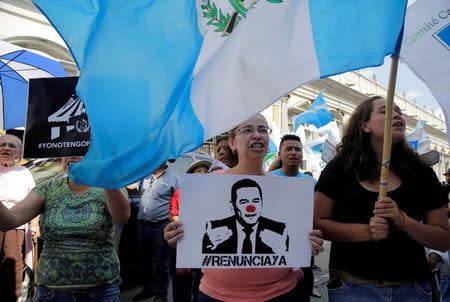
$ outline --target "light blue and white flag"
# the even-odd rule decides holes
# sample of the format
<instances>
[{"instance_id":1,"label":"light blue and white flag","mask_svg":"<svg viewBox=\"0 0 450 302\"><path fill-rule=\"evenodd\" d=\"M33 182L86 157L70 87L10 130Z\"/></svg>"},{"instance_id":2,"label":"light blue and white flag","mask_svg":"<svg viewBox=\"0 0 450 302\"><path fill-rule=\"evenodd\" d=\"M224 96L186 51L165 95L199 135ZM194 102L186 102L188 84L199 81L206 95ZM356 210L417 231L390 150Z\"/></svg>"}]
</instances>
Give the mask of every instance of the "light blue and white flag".
<instances>
[{"instance_id":1,"label":"light blue and white flag","mask_svg":"<svg viewBox=\"0 0 450 302\"><path fill-rule=\"evenodd\" d=\"M281 141L281 137L282 137L280 128L278 127L276 123L272 121L267 117L265 117L268 122L269 127L273 130L272 131L269 136L269 153L277 153L278 151L279 145Z\"/></svg>"},{"instance_id":2,"label":"light blue and white flag","mask_svg":"<svg viewBox=\"0 0 450 302\"><path fill-rule=\"evenodd\" d=\"M296 129L302 124L311 124L318 128L325 126L333 120L333 115L328 109L324 97L321 91L312 104L308 107L307 111L304 112L298 115L294 118L295 128Z\"/></svg>"},{"instance_id":3,"label":"light blue and white flag","mask_svg":"<svg viewBox=\"0 0 450 302\"><path fill-rule=\"evenodd\" d=\"M309 168L314 175L318 175L322 171L326 164L322 159L322 150L327 138L326 136L322 136L318 138L310 141L303 142L303 153L304 157L308 162Z\"/></svg>"},{"instance_id":4,"label":"light blue and white flag","mask_svg":"<svg viewBox=\"0 0 450 302\"><path fill-rule=\"evenodd\" d=\"M276 152L278 151L278 147L272 139L270 137L269 142L269 152Z\"/></svg>"},{"instance_id":5,"label":"light blue and white flag","mask_svg":"<svg viewBox=\"0 0 450 302\"><path fill-rule=\"evenodd\" d=\"M426 123L424 121L418 120L415 128L410 132L406 134L406 137L409 144L418 154L422 154L426 153L430 150L430 146L431 142L428 135L425 130L425 125Z\"/></svg>"},{"instance_id":6,"label":"light blue and white flag","mask_svg":"<svg viewBox=\"0 0 450 302\"><path fill-rule=\"evenodd\" d=\"M404 36L402 44L401 56L403 60L408 66L428 87L440 105L445 116L448 137L450 142L450 91L449 87L450 81L450 5L449 0L436 0L430 1L422 0L418 0L408 7L406 16Z\"/></svg>"},{"instance_id":7,"label":"light blue and white flag","mask_svg":"<svg viewBox=\"0 0 450 302\"><path fill-rule=\"evenodd\" d=\"M258 112L297 87L309 81L356 69L383 64L384 56L394 53L402 30L407 0L354 0L350 1L334 0L243 0L152 0L93 0L89 1L69 0L33 0L61 34L71 51L81 72L77 92L85 104L91 125L91 146L84 160L70 169L70 176L77 182L102 187L120 187L146 176L168 158L174 158L201 145L207 139L225 131Z\"/></svg>"},{"instance_id":8,"label":"light blue and white flag","mask_svg":"<svg viewBox=\"0 0 450 302\"><path fill-rule=\"evenodd\" d=\"M322 135L327 135L327 141L328 139L331 144L336 145L340 143L341 141L341 132L335 120L334 120L324 126L321 127L316 129L310 129L311 131L316 132Z\"/></svg>"}]
</instances>

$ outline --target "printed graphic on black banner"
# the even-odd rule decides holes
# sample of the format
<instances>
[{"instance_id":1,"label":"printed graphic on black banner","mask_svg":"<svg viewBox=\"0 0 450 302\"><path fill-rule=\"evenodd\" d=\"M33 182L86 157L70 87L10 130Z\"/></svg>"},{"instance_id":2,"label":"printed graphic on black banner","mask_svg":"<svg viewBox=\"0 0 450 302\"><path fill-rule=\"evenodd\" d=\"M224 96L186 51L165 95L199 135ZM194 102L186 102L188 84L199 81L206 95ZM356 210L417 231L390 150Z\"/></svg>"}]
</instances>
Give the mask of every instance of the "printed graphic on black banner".
<instances>
[{"instance_id":1,"label":"printed graphic on black banner","mask_svg":"<svg viewBox=\"0 0 450 302\"><path fill-rule=\"evenodd\" d=\"M79 77L66 77L62 78L54 78L30 79L29 90L27 117L24 145L24 158L47 158L56 157L79 156L85 155L88 149L90 141L90 127L85 107L80 99L75 93L75 88Z\"/></svg>"}]
</instances>

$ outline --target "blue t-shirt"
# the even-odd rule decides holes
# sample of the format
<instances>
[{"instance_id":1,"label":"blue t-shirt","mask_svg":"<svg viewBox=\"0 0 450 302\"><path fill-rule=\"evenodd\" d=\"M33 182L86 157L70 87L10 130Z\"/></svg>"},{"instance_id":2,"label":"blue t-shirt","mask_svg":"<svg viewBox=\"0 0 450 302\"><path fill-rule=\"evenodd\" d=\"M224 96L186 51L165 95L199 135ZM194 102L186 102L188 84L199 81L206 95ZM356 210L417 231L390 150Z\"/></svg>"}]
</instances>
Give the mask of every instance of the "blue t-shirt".
<instances>
[{"instance_id":1,"label":"blue t-shirt","mask_svg":"<svg viewBox=\"0 0 450 302\"><path fill-rule=\"evenodd\" d=\"M317 182L318 181L314 178L308 175L301 172L298 172L298 173L295 177L307 179L309 179L313 180L314 184L314 186ZM284 173L281 168L270 172L274 175L278 176L289 177L289 176Z\"/></svg>"}]
</instances>

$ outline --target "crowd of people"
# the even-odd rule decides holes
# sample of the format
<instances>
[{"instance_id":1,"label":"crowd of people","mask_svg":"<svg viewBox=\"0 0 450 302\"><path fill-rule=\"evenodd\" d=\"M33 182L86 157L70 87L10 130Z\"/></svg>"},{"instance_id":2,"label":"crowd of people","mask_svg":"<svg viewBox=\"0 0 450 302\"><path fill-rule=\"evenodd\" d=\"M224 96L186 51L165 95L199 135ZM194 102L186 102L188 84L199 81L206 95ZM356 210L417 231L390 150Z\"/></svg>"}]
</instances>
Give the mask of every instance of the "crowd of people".
<instances>
[{"instance_id":1,"label":"crowd of people","mask_svg":"<svg viewBox=\"0 0 450 302\"><path fill-rule=\"evenodd\" d=\"M174 302L257 301L288 302L309 300L314 291L313 260L323 249L324 240L331 241L329 267L328 300L332 302L349 301L449 301L449 262L450 234L447 206L449 199L448 183L441 184L433 170L407 145L405 138L405 122L399 108L395 107L392 126L392 153L388 180L387 197L379 198L386 102L382 97L374 96L362 102L350 117L334 159L329 162L317 180L300 171L303 159L302 142L298 136L289 134L282 137L276 159L268 169L264 169L264 160L269 148L270 129L263 115L256 115L238 125L216 140L216 159L223 164L214 165L212 160L195 161L185 172L215 175L240 175L301 178L309 180L315 187L314 200L297 202L314 202L313 226L308 238L313 256L309 267L180 269L176 267L176 248L185 231L179 211L181 190L179 178L165 163L138 184L141 195L138 217L138 248L143 266L142 289L132 298L136 302L151 298L156 302L167 302L170 277L172 281L172 295ZM37 277L33 301L120 301L120 275L117 251L114 247L113 233L115 225L126 224L130 216L130 204L124 191L96 188L78 184L65 175L35 186L30 171L18 164L21 147L20 138L4 134L0 139L0 279L0 301L16 301L21 297L23 261L29 266L33 236L41 236L45 243L36 269ZM234 239L243 253L255 253L257 248L247 245L247 232L258 223L243 215L237 200L244 194L254 194L256 202L262 202L263 197L259 185L250 179L243 179L232 186L231 205L235 214L233 224L246 234ZM62 158L62 169L67 172L69 165L80 161L80 157ZM275 222L271 224L283 232L284 224ZM214 253L222 250L218 243L213 243ZM204 241L210 242L206 231Z\"/></svg>"}]
</instances>

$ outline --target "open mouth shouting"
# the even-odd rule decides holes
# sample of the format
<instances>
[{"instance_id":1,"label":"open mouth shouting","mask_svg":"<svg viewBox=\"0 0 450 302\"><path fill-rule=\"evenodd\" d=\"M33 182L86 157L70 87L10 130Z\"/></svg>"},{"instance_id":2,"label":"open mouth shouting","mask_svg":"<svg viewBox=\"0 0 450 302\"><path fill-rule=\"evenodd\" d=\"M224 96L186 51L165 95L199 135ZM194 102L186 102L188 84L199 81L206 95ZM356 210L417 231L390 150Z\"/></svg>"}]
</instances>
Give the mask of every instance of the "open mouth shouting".
<instances>
[{"instance_id":1,"label":"open mouth shouting","mask_svg":"<svg viewBox=\"0 0 450 302\"><path fill-rule=\"evenodd\" d=\"M393 128L402 129L404 129L405 125L403 121L401 120L397 120L393 123L392 127L393 125Z\"/></svg>"},{"instance_id":2,"label":"open mouth shouting","mask_svg":"<svg viewBox=\"0 0 450 302\"><path fill-rule=\"evenodd\" d=\"M264 152L265 150L265 146L264 142L260 141L252 143L250 145L250 150L254 151L255 152Z\"/></svg>"}]
</instances>

